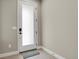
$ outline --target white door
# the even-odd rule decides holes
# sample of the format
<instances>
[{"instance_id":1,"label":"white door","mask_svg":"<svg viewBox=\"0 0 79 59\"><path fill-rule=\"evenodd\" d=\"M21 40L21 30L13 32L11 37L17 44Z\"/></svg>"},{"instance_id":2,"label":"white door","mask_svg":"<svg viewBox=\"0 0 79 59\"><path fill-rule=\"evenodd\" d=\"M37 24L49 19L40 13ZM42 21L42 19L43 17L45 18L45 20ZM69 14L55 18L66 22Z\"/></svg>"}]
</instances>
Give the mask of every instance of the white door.
<instances>
[{"instance_id":1,"label":"white door","mask_svg":"<svg viewBox=\"0 0 79 59\"><path fill-rule=\"evenodd\" d=\"M35 31L36 33L35 28L35 5L31 2L29 2L21 1L19 7L20 11L19 9L19 16L18 20L19 24L18 22L19 26L18 25L19 33L19 51L21 52L33 49L37 48L36 47L36 43L35 38L36 40Z\"/></svg>"}]
</instances>

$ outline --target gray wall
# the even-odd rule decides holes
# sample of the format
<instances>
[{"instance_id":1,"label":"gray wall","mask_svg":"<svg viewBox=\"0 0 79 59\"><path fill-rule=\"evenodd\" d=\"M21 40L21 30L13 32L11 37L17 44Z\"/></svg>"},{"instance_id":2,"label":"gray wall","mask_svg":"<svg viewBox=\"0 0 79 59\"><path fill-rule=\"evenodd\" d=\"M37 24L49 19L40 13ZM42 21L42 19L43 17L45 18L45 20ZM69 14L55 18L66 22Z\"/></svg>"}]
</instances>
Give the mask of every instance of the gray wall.
<instances>
[{"instance_id":1,"label":"gray wall","mask_svg":"<svg viewBox=\"0 0 79 59\"><path fill-rule=\"evenodd\" d=\"M41 10L42 12L41 11L42 19L42 32L43 46L59 54L59 55L63 56L67 59L77 59L77 0L42 0Z\"/></svg>"},{"instance_id":2,"label":"gray wall","mask_svg":"<svg viewBox=\"0 0 79 59\"><path fill-rule=\"evenodd\" d=\"M0 1L0 54L2 50L2 44L1 41L2 43L1 36L1 0Z\"/></svg>"},{"instance_id":3,"label":"gray wall","mask_svg":"<svg viewBox=\"0 0 79 59\"><path fill-rule=\"evenodd\" d=\"M38 5L38 46L41 46L42 44L42 34L41 31L42 33L41 28L42 30L41 25L41 2L39 1L37 1Z\"/></svg>"},{"instance_id":4,"label":"gray wall","mask_svg":"<svg viewBox=\"0 0 79 59\"><path fill-rule=\"evenodd\" d=\"M1 2L1 8L0 6L1 11L1 15L0 18L1 16L0 22L1 20L1 26L0 24L1 28L0 31L1 29L1 33L0 34L2 35L0 35L2 38L1 37L2 42L1 40L2 44L1 43L2 48L1 53L11 52L12 51L16 51L17 49L17 37L16 32L17 34L16 30L12 30L12 27L15 26L16 26L16 20L17 22L16 17L17 17L16 10L16 0L1 0L3 1L0 0ZM9 48L9 44L13 45L11 46L13 47ZM0 48L1 50L1 46Z\"/></svg>"}]
</instances>

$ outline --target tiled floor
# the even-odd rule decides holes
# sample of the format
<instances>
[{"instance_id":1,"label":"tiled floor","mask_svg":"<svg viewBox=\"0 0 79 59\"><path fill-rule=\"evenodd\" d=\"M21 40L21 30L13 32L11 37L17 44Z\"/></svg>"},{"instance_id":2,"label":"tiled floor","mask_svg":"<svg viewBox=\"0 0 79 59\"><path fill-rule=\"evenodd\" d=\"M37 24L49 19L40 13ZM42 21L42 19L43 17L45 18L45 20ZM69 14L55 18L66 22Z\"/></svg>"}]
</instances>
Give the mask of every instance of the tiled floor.
<instances>
[{"instance_id":1,"label":"tiled floor","mask_svg":"<svg viewBox=\"0 0 79 59\"><path fill-rule=\"evenodd\" d=\"M26 58L27 59L56 59L52 56L51 56L42 50L39 50L40 54L32 57ZM14 55L16 56L5 57L7 58L1 58L4 59L23 59L22 55Z\"/></svg>"}]
</instances>

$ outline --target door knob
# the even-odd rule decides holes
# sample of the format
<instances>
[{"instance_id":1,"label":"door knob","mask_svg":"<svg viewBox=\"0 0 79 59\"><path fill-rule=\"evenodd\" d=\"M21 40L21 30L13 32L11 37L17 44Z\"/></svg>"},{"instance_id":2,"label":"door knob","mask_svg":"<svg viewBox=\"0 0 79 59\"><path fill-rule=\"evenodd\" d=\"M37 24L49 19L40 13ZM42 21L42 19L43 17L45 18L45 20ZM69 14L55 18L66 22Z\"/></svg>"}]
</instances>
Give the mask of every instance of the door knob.
<instances>
[{"instance_id":1,"label":"door knob","mask_svg":"<svg viewBox=\"0 0 79 59\"><path fill-rule=\"evenodd\" d=\"M19 28L19 34L22 34L22 28Z\"/></svg>"}]
</instances>

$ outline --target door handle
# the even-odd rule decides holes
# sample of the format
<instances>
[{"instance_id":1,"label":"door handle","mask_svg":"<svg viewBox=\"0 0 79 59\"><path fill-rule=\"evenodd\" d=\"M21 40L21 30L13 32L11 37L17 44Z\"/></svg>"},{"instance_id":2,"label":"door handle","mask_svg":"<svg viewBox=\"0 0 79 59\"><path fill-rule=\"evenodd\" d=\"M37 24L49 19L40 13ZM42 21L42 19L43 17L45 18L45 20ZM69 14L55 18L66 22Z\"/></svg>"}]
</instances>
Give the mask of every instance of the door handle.
<instances>
[{"instance_id":1,"label":"door handle","mask_svg":"<svg viewBox=\"0 0 79 59\"><path fill-rule=\"evenodd\" d=\"M22 28L19 28L19 34L22 34Z\"/></svg>"}]
</instances>

